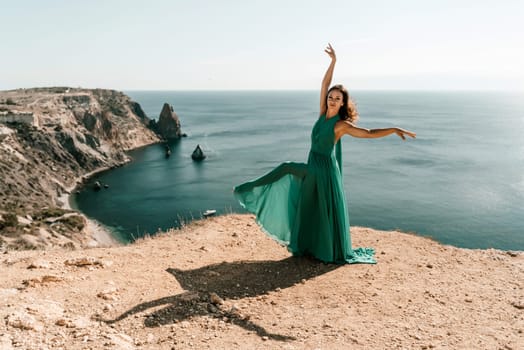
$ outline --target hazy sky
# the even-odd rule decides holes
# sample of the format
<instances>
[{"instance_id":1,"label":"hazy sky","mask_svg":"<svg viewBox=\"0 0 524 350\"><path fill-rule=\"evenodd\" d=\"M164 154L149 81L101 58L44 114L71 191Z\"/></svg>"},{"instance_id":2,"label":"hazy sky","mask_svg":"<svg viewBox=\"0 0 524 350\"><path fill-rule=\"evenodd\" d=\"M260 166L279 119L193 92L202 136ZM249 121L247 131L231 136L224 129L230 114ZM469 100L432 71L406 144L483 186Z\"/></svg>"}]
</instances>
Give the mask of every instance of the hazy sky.
<instances>
[{"instance_id":1,"label":"hazy sky","mask_svg":"<svg viewBox=\"0 0 524 350\"><path fill-rule=\"evenodd\" d=\"M524 0L382 0L277 1L273 0L173 0L169 1L105 0L0 0L0 89L42 86L66 86L128 90L317 89L330 58L322 51L328 42L333 43L338 59L334 82L340 82L353 89L524 89Z\"/></svg>"}]
</instances>

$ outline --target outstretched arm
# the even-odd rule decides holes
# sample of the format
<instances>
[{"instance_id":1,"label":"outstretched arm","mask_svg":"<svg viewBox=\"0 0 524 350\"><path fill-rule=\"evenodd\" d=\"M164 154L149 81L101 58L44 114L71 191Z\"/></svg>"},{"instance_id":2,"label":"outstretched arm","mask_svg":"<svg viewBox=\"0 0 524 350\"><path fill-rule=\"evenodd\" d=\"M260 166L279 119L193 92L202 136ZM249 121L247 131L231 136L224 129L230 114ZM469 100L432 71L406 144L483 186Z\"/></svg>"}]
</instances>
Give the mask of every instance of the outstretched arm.
<instances>
[{"instance_id":1,"label":"outstretched arm","mask_svg":"<svg viewBox=\"0 0 524 350\"><path fill-rule=\"evenodd\" d=\"M335 127L335 134L336 142L345 134L355 137L360 138L379 138L387 136L392 134L396 134L405 141L407 135L415 139L416 134L410 131L399 128L393 127L395 128L371 129L367 129L358 127L348 121L338 121Z\"/></svg>"},{"instance_id":2,"label":"outstretched arm","mask_svg":"<svg viewBox=\"0 0 524 350\"><path fill-rule=\"evenodd\" d=\"M320 100L320 115L326 114L327 110L327 93L332 80L335 65L336 61L336 54L330 43L328 45L324 51L330 56L331 62L323 78L321 87Z\"/></svg>"}]
</instances>

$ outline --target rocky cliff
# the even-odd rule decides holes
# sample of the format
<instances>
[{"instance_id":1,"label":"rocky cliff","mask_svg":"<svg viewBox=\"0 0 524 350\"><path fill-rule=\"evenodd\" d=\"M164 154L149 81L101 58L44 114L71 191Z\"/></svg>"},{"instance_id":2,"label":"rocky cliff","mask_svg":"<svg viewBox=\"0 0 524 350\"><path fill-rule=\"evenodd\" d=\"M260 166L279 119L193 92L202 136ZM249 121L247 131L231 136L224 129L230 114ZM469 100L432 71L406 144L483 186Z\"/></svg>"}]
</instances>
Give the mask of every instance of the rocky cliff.
<instances>
[{"instance_id":1,"label":"rocky cliff","mask_svg":"<svg viewBox=\"0 0 524 350\"><path fill-rule=\"evenodd\" d=\"M159 135L149 128L151 122L138 104L123 93L111 90L68 88L38 88L0 91L0 249L31 249L58 246L78 247L89 243L85 218L77 213L64 209L61 197L74 187L82 175L100 169L118 166L129 160L124 151L161 141Z\"/></svg>"},{"instance_id":2,"label":"rocky cliff","mask_svg":"<svg viewBox=\"0 0 524 350\"><path fill-rule=\"evenodd\" d=\"M177 139L183 136L181 132L180 120L178 116L174 111L173 107L166 102L163 107L159 116L158 122L154 121L150 123L152 129L160 135L167 140L173 139Z\"/></svg>"}]
</instances>

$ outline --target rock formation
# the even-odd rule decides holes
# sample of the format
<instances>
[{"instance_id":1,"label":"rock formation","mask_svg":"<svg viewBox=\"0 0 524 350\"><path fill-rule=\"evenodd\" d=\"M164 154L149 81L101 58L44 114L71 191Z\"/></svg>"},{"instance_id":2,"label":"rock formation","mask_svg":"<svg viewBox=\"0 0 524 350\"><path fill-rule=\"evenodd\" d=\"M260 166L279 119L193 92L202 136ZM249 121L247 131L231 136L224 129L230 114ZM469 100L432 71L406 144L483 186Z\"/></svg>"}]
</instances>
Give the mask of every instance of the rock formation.
<instances>
[{"instance_id":1,"label":"rock formation","mask_svg":"<svg viewBox=\"0 0 524 350\"><path fill-rule=\"evenodd\" d=\"M37 248L60 245L73 247L86 243L85 221L77 216L66 216L73 211L61 209L64 198L76 184L76 179L85 174L103 168L112 168L129 160L124 151L160 141L160 137L148 128L151 122L138 104L122 93L114 90L59 88L20 89L0 92L0 249ZM57 221L49 222L52 218L61 218Z\"/></svg>"},{"instance_id":2,"label":"rock formation","mask_svg":"<svg viewBox=\"0 0 524 350\"><path fill-rule=\"evenodd\" d=\"M177 139L182 137L180 121L172 106L171 107L168 103L164 103L161 113L157 122L152 121L151 124L152 129L154 130L166 140Z\"/></svg>"},{"instance_id":3,"label":"rock formation","mask_svg":"<svg viewBox=\"0 0 524 350\"><path fill-rule=\"evenodd\" d=\"M192 159L196 161L201 161L205 159L206 157L206 156L203 152L200 146L201 145L197 145L195 149L192 154Z\"/></svg>"}]
</instances>

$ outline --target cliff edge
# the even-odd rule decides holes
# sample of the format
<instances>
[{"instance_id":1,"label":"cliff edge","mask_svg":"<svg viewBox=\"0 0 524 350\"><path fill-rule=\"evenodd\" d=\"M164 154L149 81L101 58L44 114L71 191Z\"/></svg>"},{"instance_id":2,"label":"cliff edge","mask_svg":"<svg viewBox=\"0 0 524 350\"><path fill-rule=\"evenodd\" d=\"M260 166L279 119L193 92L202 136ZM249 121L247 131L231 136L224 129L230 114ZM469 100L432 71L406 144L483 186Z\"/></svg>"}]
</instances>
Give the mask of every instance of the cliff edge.
<instances>
[{"instance_id":1,"label":"cliff edge","mask_svg":"<svg viewBox=\"0 0 524 350\"><path fill-rule=\"evenodd\" d=\"M324 264L311 259L291 257L286 250L262 232L251 215L228 215L193 222L184 228L138 241L131 245L70 251L10 251L0 257L0 349L11 349L428 349L524 349L524 253L463 249L442 245L426 238L392 231L388 232L356 227L350 229L355 246L376 248L377 264L340 265Z\"/></svg>"}]
</instances>

